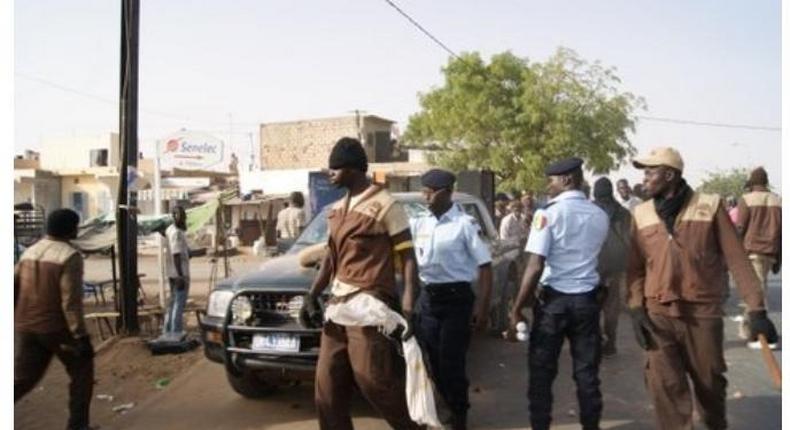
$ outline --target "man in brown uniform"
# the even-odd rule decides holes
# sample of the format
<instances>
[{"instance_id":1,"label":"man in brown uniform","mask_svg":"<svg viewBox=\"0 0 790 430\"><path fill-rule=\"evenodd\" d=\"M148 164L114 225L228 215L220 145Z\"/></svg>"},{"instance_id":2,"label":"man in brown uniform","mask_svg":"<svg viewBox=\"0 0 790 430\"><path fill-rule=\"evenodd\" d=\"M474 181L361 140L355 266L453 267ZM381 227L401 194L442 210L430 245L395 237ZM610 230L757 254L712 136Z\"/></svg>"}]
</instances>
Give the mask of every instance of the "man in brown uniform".
<instances>
[{"instance_id":1,"label":"man in brown uniform","mask_svg":"<svg viewBox=\"0 0 790 430\"><path fill-rule=\"evenodd\" d=\"M83 260L79 252L67 242L76 237L79 220L77 213L68 209L57 209L50 214L47 221L47 235L25 251L14 270L15 319L14 395L17 402L39 382L54 354L62 362L71 379L69 390L69 407L70 415L66 429L88 429L90 403L92 395L94 371L93 362L93 349L85 327L82 298L83 294Z\"/></svg>"},{"instance_id":2,"label":"man in brown uniform","mask_svg":"<svg viewBox=\"0 0 790 430\"><path fill-rule=\"evenodd\" d=\"M723 301L729 268L748 307L752 335L764 334L771 343L777 339L775 327L766 316L762 288L749 263L745 252L718 196L693 192L682 177L683 162L678 152L671 148L656 148L645 157L634 160L635 168L644 169L644 190L649 200L635 207L631 232L632 250L628 268L629 304L638 343L647 350L646 383L655 406L658 428L669 430L692 429L692 399L687 377L691 379L700 417L709 429L723 429L727 427L725 403L727 381L724 375L726 366L723 355Z\"/></svg>"},{"instance_id":3,"label":"man in brown uniform","mask_svg":"<svg viewBox=\"0 0 790 430\"><path fill-rule=\"evenodd\" d=\"M778 273L781 262L781 198L768 190L768 179L767 172L760 166L751 172L747 185L750 191L742 196L738 202L738 214L736 226L743 239L743 245L767 297L766 286L768 271ZM745 317L741 330L741 336L746 339L749 333L748 326L748 321Z\"/></svg>"},{"instance_id":4,"label":"man in brown uniform","mask_svg":"<svg viewBox=\"0 0 790 430\"><path fill-rule=\"evenodd\" d=\"M397 310L401 309L407 321L411 321L417 272L408 218L404 210L387 191L369 181L366 176L367 158L359 140L342 137L334 147L329 157L330 181L334 184L348 189L348 194L331 207L328 216L329 237L328 251L302 308L301 320L309 325L318 325L321 321L318 299L325 288L331 284L330 303L342 305L357 294L370 294ZM327 320L323 326L320 349L316 372L315 399L321 430L340 430L353 429L350 413L350 400L355 383L365 397L394 429L421 428L409 418L405 389L405 364L395 348L395 341L385 336L376 326L342 325ZM395 278L396 255L400 258L404 284L402 304L398 302ZM414 329L408 328L404 337L409 337Z\"/></svg>"}]
</instances>

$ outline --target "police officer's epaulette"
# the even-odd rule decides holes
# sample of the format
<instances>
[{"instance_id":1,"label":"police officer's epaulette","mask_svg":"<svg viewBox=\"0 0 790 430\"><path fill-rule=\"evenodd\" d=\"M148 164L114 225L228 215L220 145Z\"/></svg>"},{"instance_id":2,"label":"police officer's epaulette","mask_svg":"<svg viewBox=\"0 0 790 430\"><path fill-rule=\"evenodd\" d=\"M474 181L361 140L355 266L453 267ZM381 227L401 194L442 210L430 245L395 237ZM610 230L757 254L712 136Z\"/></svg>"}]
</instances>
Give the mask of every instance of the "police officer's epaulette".
<instances>
[{"instance_id":1,"label":"police officer's epaulette","mask_svg":"<svg viewBox=\"0 0 790 430\"><path fill-rule=\"evenodd\" d=\"M556 203L556 201L551 201L553 202L548 202L545 204L538 207L539 210L545 210L547 209Z\"/></svg>"}]
</instances>

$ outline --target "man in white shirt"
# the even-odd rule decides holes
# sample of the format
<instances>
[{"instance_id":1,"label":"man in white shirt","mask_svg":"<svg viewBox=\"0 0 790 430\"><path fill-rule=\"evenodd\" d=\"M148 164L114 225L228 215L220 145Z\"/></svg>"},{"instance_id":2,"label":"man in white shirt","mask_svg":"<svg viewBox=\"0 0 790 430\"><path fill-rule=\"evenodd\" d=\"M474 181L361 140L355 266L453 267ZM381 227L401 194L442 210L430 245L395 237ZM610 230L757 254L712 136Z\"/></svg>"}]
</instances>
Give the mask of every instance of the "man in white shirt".
<instances>
[{"instance_id":1,"label":"man in white shirt","mask_svg":"<svg viewBox=\"0 0 790 430\"><path fill-rule=\"evenodd\" d=\"M643 202L643 200L636 196L631 189L626 179L621 179L617 181L617 190L620 196L622 201L622 205L630 211L632 211L634 207Z\"/></svg>"},{"instance_id":2,"label":"man in white shirt","mask_svg":"<svg viewBox=\"0 0 790 430\"><path fill-rule=\"evenodd\" d=\"M519 200L512 200L509 206L510 213L505 216L502 221L500 227L500 237L503 239L517 239L521 245L523 245L528 234L526 220L523 203Z\"/></svg>"},{"instance_id":3,"label":"man in white shirt","mask_svg":"<svg viewBox=\"0 0 790 430\"><path fill-rule=\"evenodd\" d=\"M164 231L167 240L165 261L170 287L170 298L166 312L163 333L166 338L180 338L183 334L183 315L189 291L190 276L189 257L189 251L186 236L186 214L184 208L177 205L172 211L173 223Z\"/></svg>"},{"instance_id":4,"label":"man in white shirt","mask_svg":"<svg viewBox=\"0 0 790 430\"><path fill-rule=\"evenodd\" d=\"M289 206L281 210L277 216L277 232L279 238L288 240L295 239L300 235L306 224L306 217L304 207L304 198L302 192L291 192L289 199Z\"/></svg>"}]
</instances>

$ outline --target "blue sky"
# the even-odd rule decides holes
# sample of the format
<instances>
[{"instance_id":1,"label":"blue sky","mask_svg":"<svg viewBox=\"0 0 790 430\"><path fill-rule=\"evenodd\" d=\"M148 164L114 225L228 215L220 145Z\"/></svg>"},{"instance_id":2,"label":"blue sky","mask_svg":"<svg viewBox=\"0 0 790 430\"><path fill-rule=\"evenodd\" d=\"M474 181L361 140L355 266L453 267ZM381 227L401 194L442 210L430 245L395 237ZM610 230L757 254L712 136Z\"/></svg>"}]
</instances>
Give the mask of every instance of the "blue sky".
<instances>
[{"instance_id":1,"label":"blue sky","mask_svg":"<svg viewBox=\"0 0 790 430\"><path fill-rule=\"evenodd\" d=\"M210 131L228 139L244 159L252 140L257 145L257 123L272 121L343 115L356 108L395 120L405 129L409 115L418 109L417 93L441 82L441 68L449 55L409 24L383 0L193 2L177 0L141 2L140 134L145 152L151 142L181 128ZM397 4L456 52L478 50L486 57L505 50L541 62L561 46L576 50L582 57L616 67L625 89L645 98L649 109L643 115L707 122L778 127L781 120L780 1L505 1L434 1L396 0ZM116 130L118 81L120 1L92 0L29 0L15 3L15 151L37 147L42 136L92 134ZM693 184L709 171L733 167L765 165L775 186L780 186L780 132L683 125L641 120L632 141L641 153L654 146L675 145L686 158L687 176ZM612 175L638 179L639 173L627 167ZM63 90L57 86L96 96L102 100Z\"/></svg>"}]
</instances>

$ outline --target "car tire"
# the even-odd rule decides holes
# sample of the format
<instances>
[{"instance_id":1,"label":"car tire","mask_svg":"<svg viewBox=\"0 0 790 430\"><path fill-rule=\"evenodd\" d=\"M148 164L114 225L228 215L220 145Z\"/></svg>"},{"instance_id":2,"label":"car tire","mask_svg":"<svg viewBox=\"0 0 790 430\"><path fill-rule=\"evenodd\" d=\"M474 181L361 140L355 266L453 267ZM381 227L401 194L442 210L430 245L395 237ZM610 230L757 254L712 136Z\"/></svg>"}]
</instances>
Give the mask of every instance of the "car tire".
<instances>
[{"instance_id":1,"label":"car tire","mask_svg":"<svg viewBox=\"0 0 790 430\"><path fill-rule=\"evenodd\" d=\"M267 381L258 374L250 371L241 371L237 373L230 371L226 369L226 377L232 389L237 393L245 398L256 399L267 397L276 391L277 386Z\"/></svg>"}]
</instances>

